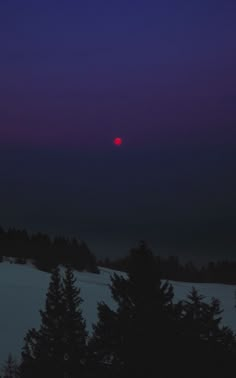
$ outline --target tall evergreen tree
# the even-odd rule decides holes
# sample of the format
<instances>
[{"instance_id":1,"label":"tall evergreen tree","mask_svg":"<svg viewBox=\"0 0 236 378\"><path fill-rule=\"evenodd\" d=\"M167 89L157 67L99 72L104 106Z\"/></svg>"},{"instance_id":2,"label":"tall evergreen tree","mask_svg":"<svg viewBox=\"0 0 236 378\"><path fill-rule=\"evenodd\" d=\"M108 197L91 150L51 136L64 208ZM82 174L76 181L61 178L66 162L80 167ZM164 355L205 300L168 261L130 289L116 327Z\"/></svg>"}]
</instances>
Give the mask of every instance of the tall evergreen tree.
<instances>
[{"instance_id":1,"label":"tall evergreen tree","mask_svg":"<svg viewBox=\"0 0 236 378\"><path fill-rule=\"evenodd\" d=\"M186 358L186 362L183 366L182 377L189 377L189 371L194 365L195 367L191 374L192 377L207 377L211 376L218 377L232 377L232 364L235 345L234 337L228 328L221 326L221 317L222 311L220 307L220 302L213 297L210 303L205 302L204 296L200 295L194 287L192 290L184 303L184 308L182 320L182 353Z\"/></svg>"},{"instance_id":2,"label":"tall evergreen tree","mask_svg":"<svg viewBox=\"0 0 236 378\"><path fill-rule=\"evenodd\" d=\"M46 300L45 311L40 310L41 320L41 325L38 332L34 329L30 330L26 336L22 356L21 373L23 377L29 377L29 375L33 373L35 377L50 376L55 376L64 378L64 368L67 351L63 342L65 321L64 319L66 308L63 294L63 290L61 281L59 268L55 268L52 273L51 280L47 294Z\"/></svg>"},{"instance_id":3,"label":"tall evergreen tree","mask_svg":"<svg viewBox=\"0 0 236 378\"><path fill-rule=\"evenodd\" d=\"M63 295L65 303L66 308L65 317L65 328L64 339L66 347L67 353L67 370L70 377L77 377L86 370L87 355L87 344L86 346L87 338L86 325L85 321L83 317L81 308L82 300L80 294L80 289L75 286L76 280L73 273L72 268L68 266L65 272L65 276L63 280Z\"/></svg>"},{"instance_id":4,"label":"tall evergreen tree","mask_svg":"<svg viewBox=\"0 0 236 378\"><path fill-rule=\"evenodd\" d=\"M112 295L117 304L117 310L113 311L103 304L99 304L99 319L98 323L94 328L94 334L91 343L95 352L93 355L97 362L98 366L105 366L104 371L108 372L112 370L112 374L122 377L130 376L141 377L147 376L152 377L156 377L158 371L163 374L168 371L168 364L165 359L168 354L173 348L175 337L173 323L174 325L176 314L175 307L172 302L173 296L173 289L167 282L162 284L160 278L159 264L158 263L145 243L141 242L138 248L131 250L128 267L128 278L115 275L112 279L112 286L111 284ZM163 352L158 362L158 369L156 364L157 348L161 348ZM113 340L109 339L112 335Z\"/></svg>"},{"instance_id":5,"label":"tall evergreen tree","mask_svg":"<svg viewBox=\"0 0 236 378\"><path fill-rule=\"evenodd\" d=\"M75 285L75 279L72 270L69 266L66 270L64 278L62 282L59 268L54 269L47 294L46 300L45 311L40 311L41 317L41 325L39 330L32 329L27 333L22 353L21 374L21 378L40 377L54 377L63 378L67 377L72 378L84 373L86 368L87 348L86 343L87 339L86 326L85 322L82 316L81 307L82 300L80 296L80 290Z\"/></svg>"}]
</instances>

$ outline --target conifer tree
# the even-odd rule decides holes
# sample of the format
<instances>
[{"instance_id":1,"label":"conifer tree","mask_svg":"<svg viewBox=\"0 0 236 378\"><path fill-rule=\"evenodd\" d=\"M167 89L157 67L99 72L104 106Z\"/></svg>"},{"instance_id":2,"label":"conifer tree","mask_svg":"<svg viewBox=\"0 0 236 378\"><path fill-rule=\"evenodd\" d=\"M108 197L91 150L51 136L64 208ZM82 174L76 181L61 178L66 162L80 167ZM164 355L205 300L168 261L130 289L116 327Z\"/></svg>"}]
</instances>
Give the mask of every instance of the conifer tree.
<instances>
[{"instance_id":1,"label":"conifer tree","mask_svg":"<svg viewBox=\"0 0 236 378\"><path fill-rule=\"evenodd\" d=\"M16 360L11 356L13 355L9 354L7 360L3 366L2 370L2 374L1 377L4 378L18 378L19 376L18 366Z\"/></svg>"},{"instance_id":2,"label":"conifer tree","mask_svg":"<svg viewBox=\"0 0 236 378\"><path fill-rule=\"evenodd\" d=\"M115 371L118 375L120 364L119 354L117 353L118 349L121 345L122 333L119 332L119 321L117 312L112 310L103 302L98 304L98 315L99 319L97 324L93 325L94 331L93 336L89 340L88 349L89 357L89 361L88 368L91 377L113 377Z\"/></svg>"},{"instance_id":3,"label":"conifer tree","mask_svg":"<svg viewBox=\"0 0 236 378\"><path fill-rule=\"evenodd\" d=\"M63 294L63 290L61 281L59 268L55 268L52 273L51 280L47 294L46 300L45 311L40 310L41 320L41 325L39 331L32 329L29 331L25 338L25 343L22 354L22 358L21 371L22 377L28 377L33 371L34 377L51 376L64 377L64 360L66 356L65 344L63 343L64 331L64 317L66 308Z\"/></svg>"},{"instance_id":4,"label":"conifer tree","mask_svg":"<svg viewBox=\"0 0 236 378\"><path fill-rule=\"evenodd\" d=\"M86 370L87 355L87 344L86 346L87 338L86 325L85 321L83 317L81 308L82 300L80 294L80 289L75 286L76 280L73 273L72 268L68 266L65 272L65 276L63 280L63 295L66 307L65 316L64 342L65 342L67 354L67 362L66 367L70 377L77 377Z\"/></svg>"},{"instance_id":5,"label":"conifer tree","mask_svg":"<svg viewBox=\"0 0 236 378\"><path fill-rule=\"evenodd\" d=\"M59 268L54 269L47 294L46 300L45 311L40 311L41 317L41 325L39 330L30 329L25 338L25 343L22 352L22 361L20 369L22 378L39 377L54 377L63 378L67 377L72 378L85 373L86 368L87 350L86 342L87 340L86 325L82 315L81 308L82 300L80 296L80 291L75 284L75 278L72 270L69 266L66 270L64 278L62 282Z\"/></svg>"},{"instance_id":6,"label":"conifer tree","mask_svg":"<svg viewBox=\"0 0 236 378\"><path fill-rule=\"evenodd\" d=\"M235 346L235 340L231 331L226 327L221 327L221 317L222 311L220 307L220 302L214 298L209 303L205 302L205 297L199 294L194 287L184 303L182 337L182 353L186 358L185 371L182 371L182 377L189 377L189 371L194 365L195 367L191 374L192 377L206 376L223 377L232 377L232 364Z\"/></svg>"},{"instance_id":7,"label":"conifer tree","mask_svg":"<svg viewBox=\"0 0 236 378\"><path fill-rule=\"evenodd\" d=\"M157 350L160 347L163 352L158 362L159 372L167 374L168 366L165 360L166 356L172 349L172 342L175 336L172 332L173 328L171 324L174 323L176 314L174 306L172 302L173 296L173 291L172 286L167 283L162 284L160 278L159 264L158 263L144 242L141 242L138 248L131 250L128 266L128 278L115 275L112 279L112 283L111 287L112 295L117 305L117 310L113 311L103 304L98 305L99 319L98 323L94 328L94 334L90 344L94 349L94 357L97 361L98 366L104 366L104 372L112 371L112 373L120 377L130 376L141 377L147 376L152 377L156 377L157 373L156 358Z\"/></svg>"}]
</instances>

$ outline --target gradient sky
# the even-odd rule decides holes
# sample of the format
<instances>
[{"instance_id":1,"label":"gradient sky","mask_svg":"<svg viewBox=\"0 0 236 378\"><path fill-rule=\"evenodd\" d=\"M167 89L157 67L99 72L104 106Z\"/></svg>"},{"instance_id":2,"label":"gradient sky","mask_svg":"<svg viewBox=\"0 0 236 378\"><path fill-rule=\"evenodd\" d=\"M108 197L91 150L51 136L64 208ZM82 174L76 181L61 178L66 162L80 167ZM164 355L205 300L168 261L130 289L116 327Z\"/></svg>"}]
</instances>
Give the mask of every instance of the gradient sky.
<instances>
[{"instance_id":1,"label":"gradient sky","mask_svg":"<svg viewBox=\"0 0 236 378\"><path fill-rule=\"evenodd\" d=\"M100 256L122 255L140 239L147 239L156 251L194 255L219 254L227 256L236 254L236 180L235 176L236 154L236 5L235 0L166 1L94 1L64 0L60 1L0 0L0 162L0 191L1 225L6 226L25 227L30 230L77 236L85 239L93 252ZM125 142L118 148L112 145L112 139L120 135Z\"/></svg>"}]
</instances>

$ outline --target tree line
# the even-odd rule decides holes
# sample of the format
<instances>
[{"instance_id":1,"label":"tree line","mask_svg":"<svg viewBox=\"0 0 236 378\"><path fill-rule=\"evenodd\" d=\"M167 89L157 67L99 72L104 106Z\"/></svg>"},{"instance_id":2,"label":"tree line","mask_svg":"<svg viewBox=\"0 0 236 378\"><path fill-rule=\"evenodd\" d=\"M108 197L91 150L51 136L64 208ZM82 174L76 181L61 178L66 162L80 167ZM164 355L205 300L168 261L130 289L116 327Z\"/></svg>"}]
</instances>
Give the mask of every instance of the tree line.
<instances>
[{"instance_id":1,"label":"tree line","mask_svg":"<svg viewBox=\"0 0 236 378\"><path fill-rule=\"evenodd\" d=\"M186 282L201 283L211 283L236 284L236 261L230 260L226 260L210 261L205 265L197 266L193 262L189 261L185 263L181 263L178 256L172 256L166 257L155 256L156 259L160 265L160 273L162 279ZM125 257L114 260L107 258L98 261L97 265L109 268L126 272L128 270L129 260L129 256Z\"/></svg>"},{"instance_id":2,"label":"tree line","mask_svg":"<svg viewBox=\"0 0 236 378\"><path fill-rule=\"evenodd\" d=\"M174 303L174 290L168 281L162 281L159 262L143 242L137 247L130 251L126 277L116 274L112 276L110 289L117 308L113 310L105 303L98 303L98 321L93 327L92 335L88 335L81 308L82 300L80 290L76 284L72 268L68 266L63 275L58 267L53 270L44 309L40 311L41 317L40 329L30 329L25 336L21 359L18 365L10 356L3 371L3 378L40 378L44 377L71 378L79 377L90 378L96 377L109 378L155 378L171 378L175 377L188 378L224 377L228 378L235 377L236 339L232 331L221 324L221 303L213 297L209 304L193 287L186 299Z\"/></svg>"},{"instance_id":3,"label":"tree line","mask_svg":"<svg viewBox=\"0 0 236 378\"><path fill-rule=\"evenodd\" d=\"M57 237L51 238L46 234L39 232L31 235L25 230L18 230L14 228L10 228L6 231L0 226L0 263L4 258L14 258L16 263L23 264L29 259L38 269L50 272L59 264L65 265L69 264L76 270L80 271L84 270L99 274L98 266L102 266L123 271L127 271L129 263L129 256L117 259L112 261L108 258L98 260L90 250L85 242L75 238ZM221 283L230 284L236 284L236 261L225 260L221 261L210 262L205 266L197 266L190 261L184 264L180 262L178 256L170 256L166 258L158 256L154 256L160 266L161 279L173 280L187 282Z\"/></svg>"},{"instance_id":4,"label":"tree line","mask_svg":"<svg viewBox=\"0 0 236 378\"><path fill-rule=\"evenodd\" d=\"M65 265L66 264L70 264L75 269L80 271L85 270L96 273L98 272L95 255L93 255L84 241L80 241L75 238L56 237L51 239L47 234L39 233L29 235L26 230L18 230L14 228L10 228L6 231L0 227L0 248L1 260L3 257L14 257L16 262L19 263L24 264L29 258L37 268L49 272L59 264Z\"/></svg>"}]
</instances>

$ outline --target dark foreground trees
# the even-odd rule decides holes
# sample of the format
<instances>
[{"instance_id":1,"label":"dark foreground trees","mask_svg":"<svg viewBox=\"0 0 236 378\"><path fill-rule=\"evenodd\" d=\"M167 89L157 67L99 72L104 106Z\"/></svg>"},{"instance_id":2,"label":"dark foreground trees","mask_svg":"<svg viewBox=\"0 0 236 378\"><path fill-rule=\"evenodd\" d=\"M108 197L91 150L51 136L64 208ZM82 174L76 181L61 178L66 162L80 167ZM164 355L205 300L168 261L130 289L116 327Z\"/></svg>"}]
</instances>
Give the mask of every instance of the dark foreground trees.
<instances>
[{"instance_id":1,"label":"dark foreground trees","mask_svg":"<svg viewBox=\"0 0 236 378\"><path fill-rule=\"evenodd\" d=\"M68 267L62 280L58 267L54 270L47 295L45 310L41 312L41 325L39 330L32 329L26 334L20 367L20 376L24 378L35 377L45 377L124 378L129 377L142 378L146 377L151 378L157 377L171 378L175 377L188 378L224 377L229 378L234 377L235 351L235 337L229 329L221 326L221 311L219 302L214 298L208 305L194 288L185 301L173 303L173 289L170 283L161 281L160 265L145 243L140 243L139 247L131 251L128 261L128 271L127 276L114 275L112 279L111 288L112 295L117 308L113 310L103 302L98 305L98 321L94 328L92 336L88 339L84 320L82 316L80 292L76 287L75 281L72 270Z\"/></svg>"},{"instance_id":2,"label":"dark foreground trees","mask_svg":"<svg viewBox=\"0 0 236 378\"><path fill-rule=\"evenodd\" d=\"M115 275L113 279L111 288L113 297L117 304L117 310L113 311L104 303L99 305L99 321L94 327L94 333L90 343L94 363L101 376L122 378L131 376L139 378L146 377L199 377L233 377L232 364L234 364L235 348L234 336L229 329L220 327L221 313L219 302L214 298L210 304L205 303L203 297L199 296L194 288L185 302L173 303L173 287L166 282L162 284L160 278L159 264L145 244L141 243L139 248L132 250L128 262L128 279Z\"/></svg>"},{"instance_id":3,"label":"dark foreground trees","mask_svg":"<svg viewBox=\"0 0 236 378\"><path fill-rule=\"evenodd\" d=\"M80 292L75 285L75 280L71 268L68 267L62 285L59 268L56 268L53 272L47 296L45 310L40 312L41 316L41 326L39 330L32 329L27 333L22 353L22 362L20 368L21 377L27 378L32 377L76 377L84 370L86 350L86 342L87 334L85 328L85 321L83 320L80 306L82 301L80 297Z\"/></svg>"},{"instance_id":4,"label":"dark foreground trees","mask_svg":"<svg viewBox=\"0 0 236 378\"><path fill-rule=\"evenodd\" d=\"M183 312L180 320L181 328L181 350L185 360L183 367L183 377L188 377L190 370L192 377L234 377L235 342L235 338L232 332L229 328L221 326L221 312L219 300L213 298L209 304L204 301L205 298L197 293L194 287L183 304Z\"/></svg>"},{"instance_id":5,"label":"dark foreground trees","mask_svg":"<svg viewBox=\"0 0 236 378\"><path fill-rule=\"evenodd\" d=\"M98 323L94 328L94 334L90 344L94 356L100 369L108 372L112 369L116 377L131 376L142 377L147 376L152 377L156 376L157 371L163 371L164 367L167 368L165 360L168 358L169 350L173 344L175 336L172 329L172 325L176 317L176 310L173 304L173 288L167 283L161 285L159 267L154 262L151 252L146 248L145 244L141 244L139 248L132 250L130 256L128 274L128 279L115 275L112 280L112 284L111 288L113 297L117 304L117 311L112 311L104 304L100 304L99 309L99 319ZM155 370L153 368L153 362L157 362L158 349L163 350L163 358L159 360ZM112 334L108 334L108 329L112 329ZM168 342L172 339L172 345Z\"/></svg>"}]
</instances>

